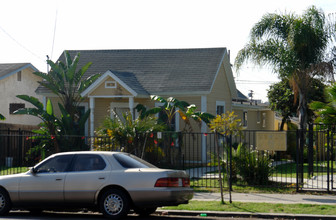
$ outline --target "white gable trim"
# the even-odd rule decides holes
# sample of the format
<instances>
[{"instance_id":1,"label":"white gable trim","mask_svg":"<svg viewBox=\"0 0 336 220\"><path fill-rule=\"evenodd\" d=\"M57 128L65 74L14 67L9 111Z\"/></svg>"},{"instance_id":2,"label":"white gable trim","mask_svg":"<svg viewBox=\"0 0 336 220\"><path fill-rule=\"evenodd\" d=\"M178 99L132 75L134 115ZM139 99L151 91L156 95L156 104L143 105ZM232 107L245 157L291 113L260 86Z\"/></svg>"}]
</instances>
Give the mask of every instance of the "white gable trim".
<instances>
[{"instance_id":1,"label":"white gable trim","mask_svg":"<svg viewBox=\"0 0 336 220\"><path fill-rule=\"evenodd\" d=\"M17 73L18 72L30 67L34 72L40 71L31 64L27 64L23 66L22 67L15 70L1 77L0 76L0 80L4 79L12 75Z\"/></svg>"},{"instance_id":2,"label":"white gable trim","mask_svg":"<svg viewBox=\"0 0 336 220\"><path fill-rule=\"evenodd\" d=\"M233 99L237 98L237 90L236 85L234 80L230 62L228 58L228 54L226 48L223 54L223 55L223 56L217 70L216 74L212 83L210 91L212 91L214 84L220 71L222 65L223 65L225 73L226 78L228 81L229 88L231 93L231 98Z\"/></svg>"},{"instance_id":3,"label":"white gable trim","mask_svg":"<svg viewBox=\"0 0 336 220\"><path fill-rule=\"evenodd\" d=\"M81 94L82 97L86 96L91 92L92 92L98 87L109 77L110 77L113 79L123 87L134 96L135 96L139 95L131 88L127 85L114 74L109 70L107 71L93 83L84 91ZM115 96L111 96L109 97L113 97Z\"/></svg>"}]
</instances>

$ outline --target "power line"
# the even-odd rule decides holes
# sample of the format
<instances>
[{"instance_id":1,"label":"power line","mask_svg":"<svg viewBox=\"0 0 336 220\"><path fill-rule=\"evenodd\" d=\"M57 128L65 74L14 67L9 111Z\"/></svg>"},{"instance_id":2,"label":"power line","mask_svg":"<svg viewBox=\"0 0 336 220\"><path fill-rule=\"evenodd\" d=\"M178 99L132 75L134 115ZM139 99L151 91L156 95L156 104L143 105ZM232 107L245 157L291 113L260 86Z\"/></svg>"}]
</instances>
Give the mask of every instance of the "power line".
<instances>
[{"instance_id":1,"label":"power line","mask_svg":"<svg viewBox=\"0 0 336 220\"><path fill-rule=\"evenodd\" d=\"M5 34L17 44L25 50L37 58L43 60L43 61L45 60L30 50L22 44L19 42L13 37L3 28L0 26L1 31Z\"/></svg>"},{"instance_id":2,"label":"power line","mask_svg":"<svg viewBox=\"0 0 336 220\"><path fill-rule=\"evenodd\" d=\"M264 81L248 80L235 80L236 84L273 84L277 82L275 81Z\"/></svg>"},{"instance_id":3,"label":"power line","mask_svg":"<svg viewBox=\"0 0 336 220\"><path fill-rule=\"evenodd\" d=\"M54 47L55 39L56 29L58 14L58 10L56 10L56 14L55 18L54 29L53 40L52 45L51 56L51 60L53 56Z\"/></svg>"}]
</instances>

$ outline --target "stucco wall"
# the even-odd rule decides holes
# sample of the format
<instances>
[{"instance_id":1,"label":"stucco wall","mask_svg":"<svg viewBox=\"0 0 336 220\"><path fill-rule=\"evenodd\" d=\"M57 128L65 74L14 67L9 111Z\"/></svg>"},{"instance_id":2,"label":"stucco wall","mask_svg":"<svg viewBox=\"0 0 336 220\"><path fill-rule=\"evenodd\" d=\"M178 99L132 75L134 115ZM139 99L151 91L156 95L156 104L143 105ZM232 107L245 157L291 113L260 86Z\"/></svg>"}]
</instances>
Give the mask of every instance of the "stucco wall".
<instances>
[{"instance_id":1,"label":"stucco wall","mask_svg":"<svg viewBox=\"0 0 336 220\"><path fill-rule=\"evenodd\" d=\"M5 78L0 81L0 90L1 98L0 113L6 117L6 121L0 121L0 123L14 124L29 125L33 125L33 126L37 125L42 121L38 118L33 116L25 115L17 115L9 114L9 103L24 103L26 107L32 107L32 105L16 97L17 95L21 95L23 94L36 97L42 102L42 96L36 95L35 91L39 84L36 82L42 80L37 76L32 73L33 71L30 67L21 71L21 81L17 81L17 73Z\"/></svg>"}]
</instances>

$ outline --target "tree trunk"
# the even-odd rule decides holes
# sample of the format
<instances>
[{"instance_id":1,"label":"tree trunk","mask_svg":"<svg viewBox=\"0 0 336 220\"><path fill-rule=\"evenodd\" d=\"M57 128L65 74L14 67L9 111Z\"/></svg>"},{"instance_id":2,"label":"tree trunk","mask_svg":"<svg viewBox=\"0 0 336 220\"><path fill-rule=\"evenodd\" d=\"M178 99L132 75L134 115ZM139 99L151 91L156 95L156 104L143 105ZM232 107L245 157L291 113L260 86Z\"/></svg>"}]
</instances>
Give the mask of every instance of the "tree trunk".
<instances>
[{"instance_id":1,"label":"tree trunk","mask_svg":"<svg viewBox=\"0 0 336 220\"><path fill-rule=\"evenodd\" d=\"M307 127L307 108L308 110L306 96L301 92L300 91L299 98L299 104L298 108L299 118L299 129L305 131Z\"/></svg>"}]
</instances>

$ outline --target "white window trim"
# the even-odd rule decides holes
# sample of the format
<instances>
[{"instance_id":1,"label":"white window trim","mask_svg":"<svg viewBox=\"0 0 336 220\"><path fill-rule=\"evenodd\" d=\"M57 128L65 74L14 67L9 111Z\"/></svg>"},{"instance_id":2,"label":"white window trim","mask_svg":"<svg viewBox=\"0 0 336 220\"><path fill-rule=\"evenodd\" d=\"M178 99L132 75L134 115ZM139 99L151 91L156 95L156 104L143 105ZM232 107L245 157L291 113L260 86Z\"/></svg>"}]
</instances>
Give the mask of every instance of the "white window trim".
<instances>
[{"instance_id":1,"label":"white window trim","mask_svg":"<svg viewBox=\"0 0 336 220\"><path fill-rule=\"evenodd\" d=\"M257 124L260 124L261 123L261 119L262 115L261 117L262 112L261 111L257 111Z\"/></svg>"},{"instance_id":2,"label":"white window trim","mask_svg":"<svg viewBox=\"0 0 336 220\"><path fill-rule=\"evenodd\" d=\"M267 115L264 111L262 114L262 127L265 128L266 126L266 121Z\"/></svg>"},{"instance_id":3,"label":"white window trim","mask_svg":"<svg viewBox=\"0 0 336 220\"><path fill-rule=\"evenodd\" d=\"M116 81L105 81L105 88L117 88L117 84ZM108 85L110 84L113 84L113 86Z\"/></svg>"},{"instance_id":4,"label":"white window trim","mask_svg":"<svg viewBox=\"0 0 336 220\"><path fill-rule=\"evenodd\" d=\"M248 112L249 111L245 110L243 112L243 127L246 128L248 127ZM245 116L244 118L245 114L246 112L246 126L245 123L244 124L245 121Z\"/></svg>"}]
</instances>

